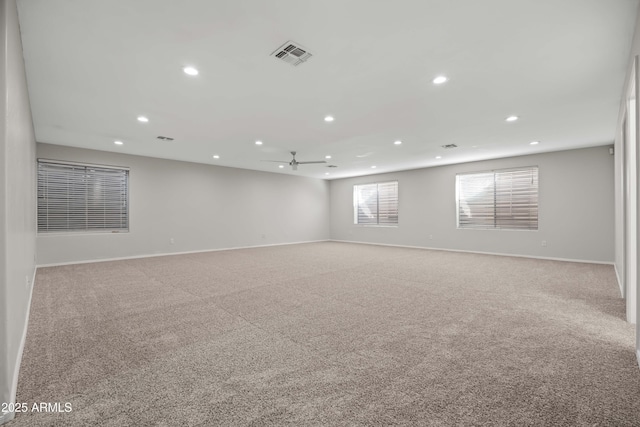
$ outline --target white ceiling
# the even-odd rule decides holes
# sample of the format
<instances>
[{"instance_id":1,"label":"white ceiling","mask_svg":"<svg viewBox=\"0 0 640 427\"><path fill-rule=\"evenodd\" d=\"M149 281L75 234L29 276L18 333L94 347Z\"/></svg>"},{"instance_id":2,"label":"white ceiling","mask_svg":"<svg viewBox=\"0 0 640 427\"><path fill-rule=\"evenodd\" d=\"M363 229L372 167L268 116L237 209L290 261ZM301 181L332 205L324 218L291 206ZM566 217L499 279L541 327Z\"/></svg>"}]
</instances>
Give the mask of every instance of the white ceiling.
<instances>
[{"instance_id":1,"label":"white ceiling","mask_svg":"<svg viewBox=\"0 0 640 427\"><path fill-rule=\"evenodd\" d=\"M18 0L27 76L37 140L46 143L329 179L476 160L607 144L613 141L638 4L637 0L216 0ZM288 40L300 43L314 55L309 61L295 68L269 55ZM294 171L263 160L289 160L292 149L298 152L298 161L321 160L328 154L336 168L307 164ZM186 76L181 69L190 64L201 71L197 77ZM431 80L442 73L451 80L437 87ZM503 120L514 113L521 119L510 124ZM156 140L159 135L176 138L171 142ZM148 116L149 123L137 122L138 115ZM445 151L441 145L456 144L458 148ZM331 124L322 119L328 114L336 118ZM114 145L113 140L124 140L123 146Z\"/></svg>"}]
</instances>

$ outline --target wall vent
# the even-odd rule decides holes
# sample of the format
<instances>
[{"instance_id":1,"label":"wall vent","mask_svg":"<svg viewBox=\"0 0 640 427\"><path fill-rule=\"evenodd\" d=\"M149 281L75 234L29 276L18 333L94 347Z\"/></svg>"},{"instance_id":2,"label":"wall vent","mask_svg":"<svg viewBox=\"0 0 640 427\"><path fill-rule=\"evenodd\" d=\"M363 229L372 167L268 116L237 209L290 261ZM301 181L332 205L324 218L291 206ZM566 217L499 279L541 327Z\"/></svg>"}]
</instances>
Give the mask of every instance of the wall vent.
<instances>
[{"instance_id":1,"label":"wall vent","mask_svg":"<svg viewBox=\"0 0 640 427\"><path fill-rule=\"evenodd\" d=\"M442 148L448 149L457 148L457 145L455 144L448 144L446 145L442 145Z\"/></svg>"},{"instance_id":2,"label":"wall vent","mask_svg":"<svg viewBox=\"0 0 640 427\"><path fill-rule=\"evenodd\" d=\"M305 62L313 56L308 50L297 43L292 41L288 41L274 51L271 55L278 59L288 63L294 66L297 66Z\"/></svg>"},{"instance_id":3,"label":"wall vent","mask_svg":"<svg viewBox=\"0 0 640 427\"><path fill-rule=\"evenodd\" d=\"M163 136L157 136L157 139L165 141L173 141L174 139L174 138Z\"/></svg>"}]
</instances>

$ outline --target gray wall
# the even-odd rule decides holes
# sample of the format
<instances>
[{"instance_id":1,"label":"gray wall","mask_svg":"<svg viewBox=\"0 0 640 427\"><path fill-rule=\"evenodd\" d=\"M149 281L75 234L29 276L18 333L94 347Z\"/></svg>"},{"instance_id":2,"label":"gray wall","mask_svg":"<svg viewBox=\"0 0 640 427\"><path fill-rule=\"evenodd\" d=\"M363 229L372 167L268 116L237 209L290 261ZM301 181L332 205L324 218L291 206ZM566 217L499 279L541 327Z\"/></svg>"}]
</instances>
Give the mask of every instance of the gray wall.
<instances>
[{"instance_id":1,"label":"gray wall","mask_svg":"<svg viewBox=\"0 0 640 427\"><path fill-rule=\"evenodd\" d=\"M331 181L331 239L339 240L448 249L603 262L612 262L614 258L614 220L613 201L614 179L614 157L609 154L609 147L598 147L453 165ZM455 177L456 173L528 166L539 166L539 231L513 231L456 229ZM397 179L399 183L399 227L378 227L353 225L353 185ZM547 241L547 247L541 247L542 240Z\"/></svg>"},{"instance_id":2,"label":"gray wall","mask_svg":"<svg viewBox=\"0 0 640 427\"><path fill-rule=\"evenodd\" d=\"M37 144L37 158L52 159L130 167L130 233L99 233L38 234L37 242L38 264L42 265L145 255L322 240L329 239L329 184L323 180L184 162L151 158L44 144Z\"/></svg>"},{"instance_id":3,"label":"gray wall","mask_svg":"<svg viewBox=\"0 0 640 427\"><path fill-rule=\"evenodd\" d=\"M0 48L2 65L0 73L0 91L2 95L0 127L0 230L0 402L12 402L15 398L17 375L27 323L30 296L35 266L35 141L28 97L15 0L0 1ZM0 422L8 421L14 415L10 414L0 415Z\"/></svg>"}]
</instances>

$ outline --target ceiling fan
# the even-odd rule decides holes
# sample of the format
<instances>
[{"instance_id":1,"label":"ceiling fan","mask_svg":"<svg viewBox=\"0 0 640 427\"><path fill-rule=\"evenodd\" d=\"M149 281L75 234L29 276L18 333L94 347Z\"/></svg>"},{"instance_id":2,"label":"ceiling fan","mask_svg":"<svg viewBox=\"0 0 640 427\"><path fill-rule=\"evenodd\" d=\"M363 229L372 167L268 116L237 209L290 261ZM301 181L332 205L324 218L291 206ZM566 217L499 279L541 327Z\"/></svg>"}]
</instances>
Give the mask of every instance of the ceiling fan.
<instances>
[{"instance_id":1,"label":"ceiling fan","mask_svg":"<svg viewBox=\"0 0 640 427\"><path fill-rule=\"evenodd\" d=\"M296 160L296 151L291 151L292 159L291 161L284 161L266 160L262 160L264 161L280 163L286 163L290 165L294 171L297 170L297 166L299 165L308 164L316 164L325 163L327 162L323 160L319 161L304 161L300 162Z\"/></svg>"}]
</instances>

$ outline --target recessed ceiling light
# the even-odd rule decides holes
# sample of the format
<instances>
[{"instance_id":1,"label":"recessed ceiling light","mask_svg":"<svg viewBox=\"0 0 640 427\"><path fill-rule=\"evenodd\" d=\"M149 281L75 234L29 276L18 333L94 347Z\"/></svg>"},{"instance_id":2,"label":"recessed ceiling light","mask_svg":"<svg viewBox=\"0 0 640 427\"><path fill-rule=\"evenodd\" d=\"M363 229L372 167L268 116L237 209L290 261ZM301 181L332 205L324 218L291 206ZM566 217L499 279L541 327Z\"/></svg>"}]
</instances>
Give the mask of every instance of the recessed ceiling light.
<instances>
[{"instance_id":1,"label":"recessed ceiling light","mask_svg":"<svg viewBox=\"0 0 640 427\"><path fill-rule=\"evenodd\" d=\"M113 142L115 143L113 144L119 145L123 145L123 142L118 140L117 140Z\"/></svg>"},{"instance_id":2,"label":"recessed ceiling light","mask_svg":"<svg viewBox=\"0 0 640 427\"><path fill-rule=\"evenodd\" d=\"M221 157L218 155L213 155L214 160L215 159L219 159Z\"/></svg>"},{"instance_id":3,"label":"recessed ceiling light","mask_svg":"<svg viewBox=\"0 0 640 427\"><path fill-rule=\"evenodd\" d=\"M184 73L191 76L195 76L199 74L199 72L196 68L189 66L183 68Z\"/></svg>"},{"instance_id":4,"label":"recessed ceiling light","mask_svg":"<svg viewBox=\"0 0 640 427\"><path fill-rule=\"evenodd\" d=\"M284 165L279 165L278 167L282 169L283 167L284 169Z\"/></svg>"},{"instance_id":5,"label":"recessed ceiling light","mask_svg":"<svg viewBox=\"0 0 640 427\"><path fill-rule=\"evenodd\" d=\"M539 144L539 141L534 141L530 142L530 145L535 145Z\"/></svg>"},{"instance_id":6,"label":"recessed ceiling light","mask_svg":"<svg viewBox=\"0 0 640 427\"><path fill-rule=\"evenodd\" d=\"M441 156L436 156L435 159L440 159L443 157Z\"/></svg>"},{"instance_id":7,"label":"recessed ceiling light","mask_svg":"<svg viewBox=\"0 0 640 427\"><path fill-rule=\"evenodd\" d=\"M259 141L255 141L255 145L262 145L263 143L264 142L257 140Z\"/></svg>"},{"instance_id":8,"label":"recessed ceiling light","mask_svg":"<svg viewBox=\"0 0 640 427\"><path fill-rule=\"evenodd\" d=\"M449 79L445 76L441 76L443 75L439 76L435 77L432 82L437 85L445 83Z\"/></svg>"},{"instance_id":9,"label":"recessed ceiling light","mask_svg":"<svg viewBox=\"0 0 640 427\"><path fill-rule=\"evenodd\" d=\"M331 155L326 155L325 158L327 159L331 159L332 158Z\"/></svg>"},{"instance_id":10,"label":"recessed ceiling light","mask_svg":"<svg viewBox=\"0 0 640 427\"><path fill-rule=\"evenodd\" d=\"M325 120L323 121L330 122L334 121L334 117L332 116L327 116L323 119Z\"/></svg>"},{"instance_id":11,"label":"recessed ceiling light","mask_svg":"<svg viewBox=\"0 0 640 427\"><path fill-rule=\"evenodd\" d=\"M401 145L402 143L403 142L399 140L395 140L397 141L394 141L394 145Z\"/></svg>"},{"instance_id":12,"label":"recessed ceiling light","mask_svg":"<svg viewBox=\"0 0 640 427\"><path fill-rule=\"evenodd\" d=\"M149 119L147 117L143 116L138 116L137 119L139 122L143 122L144 123L149 122Z\"/></svg>"},{"instance_id":13,"label":"recessed ceiling light","mask_svg":"<svg viewBox=\"0 0 640 427\"><path fill-rule=\"evenodd\" d=\"M519 118L520 117L513 115L508 117L504 120L508 122L513 122L519 119Z\"/></svg>"},{"instance_id":14,"label":"recessed ceiling light","mask_svg":"<svg viewBox=\"0 0 640 427\"><path fill-rule=\"evenodd\" d=\"M373 169L374 169L378 167L374 165L370 167L372 168Z\"/></svg>"}]
</instances>

